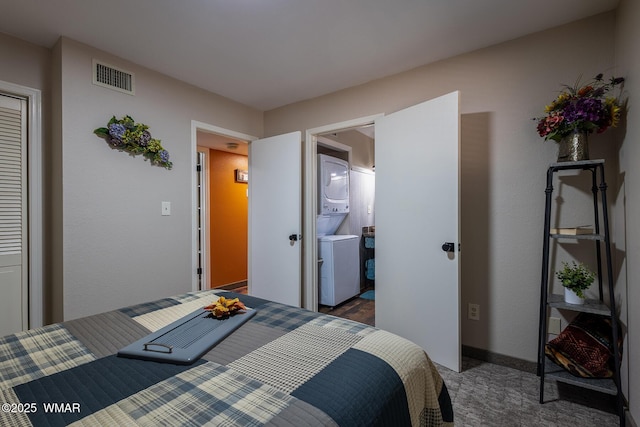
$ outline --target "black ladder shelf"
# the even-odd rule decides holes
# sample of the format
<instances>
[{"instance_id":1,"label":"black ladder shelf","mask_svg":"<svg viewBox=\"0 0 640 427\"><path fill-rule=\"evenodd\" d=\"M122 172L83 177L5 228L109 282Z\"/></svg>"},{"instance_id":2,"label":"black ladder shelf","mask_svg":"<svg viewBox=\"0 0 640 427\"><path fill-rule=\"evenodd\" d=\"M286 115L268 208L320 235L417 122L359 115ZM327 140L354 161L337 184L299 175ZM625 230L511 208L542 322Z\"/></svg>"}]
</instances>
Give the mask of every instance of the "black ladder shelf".
<instances>
[{"instance_id":1,"label":"black ladder shelf","mask_svg":"<svg viewBox=\"0 0 640 427\"><path fill-rule=\"evenodd\" d=\"M538 353L537 372L540 378L540 404L544 403L544 384L545 378L617 396L617 408L621 427L625 426L624 398L622 393L620 371L621 361L617 346L620 331L615 308L611 251L606 193L607 186L604 176L604 160L587 160L583 161L555 163L550 165L547 172L542 267ZM607 379L579 378L545 358L545 347L547 340L547 328L548 312L551 307L560 309L591 313L611 317L612 338L615 368L613 378ZM561 295L549 294L549 249L551 239L593 240L596 247L597 271L599 290L599 300L587 300L584 306L565 303ZM566 170L591 171L592 182L594 225L594 234L573 235L551 234L550 227L554 173ZM609 300L609 307L604 303L601 246L604 246ZM602 220L600 222L598 204L598 188L600 192L602 209ZM599 186L596 179L599 173L600 179Z\"/></svg>"}]
</instances>

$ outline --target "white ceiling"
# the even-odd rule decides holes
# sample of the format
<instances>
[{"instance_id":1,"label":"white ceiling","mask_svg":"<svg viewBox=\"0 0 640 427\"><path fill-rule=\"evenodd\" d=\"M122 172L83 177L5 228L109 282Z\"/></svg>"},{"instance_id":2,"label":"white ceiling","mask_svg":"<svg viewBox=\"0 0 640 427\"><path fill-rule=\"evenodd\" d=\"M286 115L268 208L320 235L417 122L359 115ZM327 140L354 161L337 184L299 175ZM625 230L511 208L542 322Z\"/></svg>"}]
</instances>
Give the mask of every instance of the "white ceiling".
<instances>
[{"instance_id":1,"label":"white ceiling","mask_svg":"<svg viewBox=\"0 0 640 427\"><path fill-rule=\"evenodd\" d=\"M60 36L65 36L258 109L267 110L314 97L410 69L432 62L614 9L619 0L181 0L0 0L0 31L45 47L52 47Z\"/></svg>"},{"instance_id":2,"label":"white ceiling","mask_svg":"<svg viewBox=\"0 0 640 427\"><path fill-rule=\"evenodd\" d=\"M247 156L248 154L248 145L247 141L240 140L225 136L200 130L197 130L197 145L221 151L224 151Z\"/></svg>"}]
</instances>

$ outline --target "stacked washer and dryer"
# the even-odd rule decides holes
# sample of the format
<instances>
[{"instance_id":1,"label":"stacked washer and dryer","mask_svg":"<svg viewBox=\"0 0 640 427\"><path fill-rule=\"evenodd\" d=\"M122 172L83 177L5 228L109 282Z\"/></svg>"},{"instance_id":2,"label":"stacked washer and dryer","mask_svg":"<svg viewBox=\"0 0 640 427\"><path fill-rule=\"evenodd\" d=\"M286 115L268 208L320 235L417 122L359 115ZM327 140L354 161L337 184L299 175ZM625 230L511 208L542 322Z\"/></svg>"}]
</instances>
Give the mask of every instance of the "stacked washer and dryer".
<instances>
[{"instance_id":1,"label":"stacked washer and dryer","mask_svg":"<svg viewBox=\"0 0 640 427\"><path fill-rule=\"evenodd\" d=\"M360 293L359 244L359 237L355 235L336 235L335 233L349 212L349 165L347 161L324 154L318 154L318 206L317 227L319 266L319 303L323 305L334 306Z\"/></svg>"}]
</instances>

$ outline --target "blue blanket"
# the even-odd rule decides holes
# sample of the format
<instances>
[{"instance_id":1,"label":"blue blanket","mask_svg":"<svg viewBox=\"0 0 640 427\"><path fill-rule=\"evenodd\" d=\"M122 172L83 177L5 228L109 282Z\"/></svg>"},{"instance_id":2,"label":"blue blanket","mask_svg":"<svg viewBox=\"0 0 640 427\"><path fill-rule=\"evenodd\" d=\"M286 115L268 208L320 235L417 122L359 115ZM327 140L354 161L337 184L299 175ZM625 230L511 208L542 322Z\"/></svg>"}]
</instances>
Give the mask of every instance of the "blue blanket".
<instances>
[{"instance_id":1,"label":"blue blanket","mask_svg":"<svg viewBox=\"0 0 640 427\"><path fill-rule=\"evenodd\" d=\"M361 324L248 296L223 292L205 291L187 294L11 335L0 339L0 403L4 403L0 416L0 425L41 426L94 425L198 425L243 426L280 425L303 426L430 426L453 425L451 403L445 386L434 365L419 347L393 334ZM116 357L118 349L217 299L219 295L238 297L257 314L192 365L177 365Z\"/></svg>"}]
</instances>

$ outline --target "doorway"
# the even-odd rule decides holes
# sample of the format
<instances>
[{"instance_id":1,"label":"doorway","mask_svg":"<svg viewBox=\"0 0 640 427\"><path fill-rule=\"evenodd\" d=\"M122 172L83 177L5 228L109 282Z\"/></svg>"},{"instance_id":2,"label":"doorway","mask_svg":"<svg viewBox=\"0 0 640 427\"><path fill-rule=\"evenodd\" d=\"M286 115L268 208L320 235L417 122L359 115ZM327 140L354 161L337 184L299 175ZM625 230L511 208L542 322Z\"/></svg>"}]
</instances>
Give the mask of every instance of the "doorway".
<instances>
[{"instance_id":1,"label":"doorway","mask_svg":"<svg viewBox=\"0 0 640 427\"><path fill-rule=\"evenodd\" d=\"M333 234L346 237L354 235L356 244L342 250L349 249L355 253L344 258L352 267L344 265L340 268L333 264L331 259L327 260L326 253L329 243L317 236L319 256L318 265L320 271L318 281L320 289L320 299L316 310L374 326L375 312L375 167L374 125L370 124L340 131L323 133L317 136L317 155L326 155L347 161L349 165L349 212ZM346 299L335 304L327 305L322 296L327 294L327 284L337 287L341 285L356 290L344 294L343 298L349 295ZM328 279L326 275L347 275L343 277L332 277ZM356 278L349 278L349 272L355 273ZM317 224L319 234L323 232L322 227ZM355 281L355 287L350 283Z\"/></svg>"},{"instance_id":2,"label":"doorway","mask_svg":"<svg viewBox=\"0 0 640 427\"><path fill-rule=\"evenodd\" d=\"M459 247L459 159L458 155L460 122L459 103L459 92L453 92L386 115L381 115L366 120L360 119L308 130L305 145L305 178L305 212L317 212L316 190L317 182L316 160L318 135L375 123L376 185L375 195L376 199L376 305L375 326L413 341L427 351L434 361L459 372L461 360L460 343L459 253L454 249ZM305 281L305 302L309 308L317 307L317 244L306 238ZM316 236L316 221L306 221L305 232L307 236Z\"/></svg>"},{"instance_id":3,"label":"doorway","mask_svg":"<svg viewBox=\"0 0 640 427\"><path fill-rule=\"evenodd\" d=\"M232 288L246 285L247 275L247 204L248 194L246 176L248 153L248 143L257 138L204 123L192 121L192 151L195 155L194 176L192 182L194 206L193 228L193 267L192 290L201 290L213 288Z\"/></svg>"},{"instance_id":4,"label":"doorway","mask_svg":"<svg viewBox=\"0 0 640 427\"><path fill-rule=\"evenodd\" d=\"M208 263L206 278L202 279L202 287L206 289L210 288L235 287L246 285L247 277L248 187L247 173L248 169L248 155L246 142L215 134L198 132L198 153L203 158L200 197L203 212L201 222L200 241L202 245L201 256L201 264Z\"/></svg>"},{"instance_id":5,"label":"doorway","mask_svg":"<svg viewBox=\"0 0 640 427\"><path fill-rule=\"evenodd\" d=\"M44 324L43 293L43 247L42 144L41 117L41 94L39 90L7 82L0 81L0 96L14 100L19 99L23 104L21 116L21 125L24 129L25 138L19 150L25 152L19 155L24 159L18 169L20 174L24 174L22 193L24 197L21 203L21 227L25 229L22 233L20 260L20 288L17 293L18 302L7 300L10 304L16 304L20 309L15 321L10 322L19 329L10 331L3 330L3 335L25 329L39 327ZM9 240L15 239L7 233L7 224L3 225L3 236ZM6 166L10 156L4 152L2 164ZM0 184L5 189L4 196L10 196L13 191ZM16 206L7 206L12 210ZM4 316L1 324L5 325ZM16 150L11 149L14 156ZM0 188L0 194L4 189ZM6 244L1 247L7 248ZM7 201L7 197L2 198Z\"/></svg>"},{"instance_id":6,"label":"doorway","mask_svg":"<svg viewBox=\"0 0 640 427\"><path fill-rule=\"evenodd\" d=\"M197 162L198 130L233 138L249 145L249 169L250 185L248 236L248 262L247 292L252 295L291 305L301 306L301 292L300 288L302 264L301 223L302 217L301 162L302 155L301 132L296 132L262 139L193 120L191 124L192 181L192 290L200 290L201 276L208 274L206 263L199 264L201 251L207 249L207 244L199 247L199 223L206 224L206 220L200 221L201 210L198 205L198 179ZM278 204L274 210L273 194L277 195Z\"/></svg>"},{"instance_id":7,"label":"doorway","mask_svg":"<svg viewBox=\"0 0 640 427\"><path fill-rule=\"evenodd\" d=\"M306 130L305 142L305 162L304 211L312 214L305 214L303 234L313 237L303 240L306 255L304 261L303 288L303 307L317 312L319 306L318 289L318 251L316 213L318 212L318 179L317 154L327 147L334 150L349 151L353 154L353 147L336 141L341 133L361 132L373 146L367 149L363 161L360 154L354 154L364 166L372 171L375 165L374 131L375 120L384 114L378 114Z\"/></svg>"},{"instance_id":8,"label":"doorway","mask_svg":"<svg viewBox=\"0 0 640 427\"><path fill-rule=\"evenodd\" d=\"M28 239L27 214L28 210L27 195L27 170L26 166L27 152L26 142L27 138L26 129L26 100L0 94L0 280L3 297L0 307L0 337L28 329Z\"/></svg>"}]
</instances>

